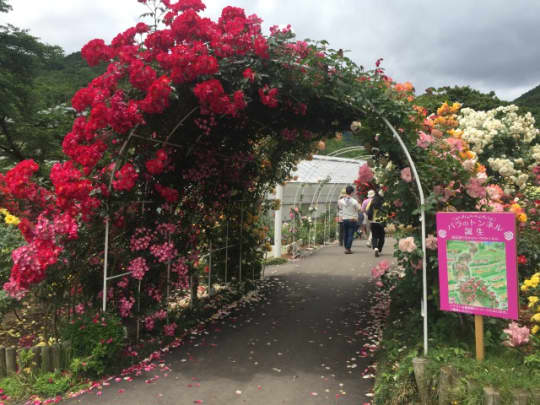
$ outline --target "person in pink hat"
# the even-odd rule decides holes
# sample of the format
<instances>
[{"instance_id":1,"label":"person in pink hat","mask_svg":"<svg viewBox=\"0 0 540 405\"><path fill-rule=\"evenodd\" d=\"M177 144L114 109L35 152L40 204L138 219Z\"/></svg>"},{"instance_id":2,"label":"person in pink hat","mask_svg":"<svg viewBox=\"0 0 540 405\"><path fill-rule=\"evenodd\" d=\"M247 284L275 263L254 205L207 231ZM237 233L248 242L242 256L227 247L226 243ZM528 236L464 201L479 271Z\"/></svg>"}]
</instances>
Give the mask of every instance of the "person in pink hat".
<instances>
[{"instance_id":1,"label":"person in pink hat","mask_svg":"<svg viewBox=\"0 0 540 405\"><path fill-rule=\"evenodd\" d=\"M367 239L366 246L371 248L371 237L372 239L370 228L370 221L367 214L367 210L370 203L375 195L375 190L369 190L366 199L364 199L361 205L361 210L364 215L364 219L363 221L362 228L363 232Z\"/></svg>"}]
</instances>

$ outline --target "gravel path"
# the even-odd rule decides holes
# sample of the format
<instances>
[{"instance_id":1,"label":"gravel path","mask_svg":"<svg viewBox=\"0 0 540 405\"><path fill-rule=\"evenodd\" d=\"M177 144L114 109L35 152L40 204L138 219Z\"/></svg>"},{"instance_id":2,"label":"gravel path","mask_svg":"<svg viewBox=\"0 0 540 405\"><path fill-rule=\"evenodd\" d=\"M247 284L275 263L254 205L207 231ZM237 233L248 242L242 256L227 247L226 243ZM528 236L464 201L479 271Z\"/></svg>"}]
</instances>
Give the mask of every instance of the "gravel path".
<instances>
[{"instance_id":1,"label":"gravel path","mask_svg":"<svg viewBox=\"0 0 540 405\"><path fill-rule=\"evenodd\" d=\"M369 349L375 328L369 314L370 269L381 259L390 259L388 252L377 260L363 242L356 240L353 246L353 255L344 255L343 248L336 246L326 247L303 259L279 266L266 267L266 281L261 300L235 311L226 318L208 326L205 332L195 335L185 344L167 354L155 368L129 381L112 379L97 394L97 390L66 402L88 404L201 404L216 405L259 404L263 405L348 404L361 405L371 400L366 395L371 390L373 382Z\"/></svg>"}]
</instances>

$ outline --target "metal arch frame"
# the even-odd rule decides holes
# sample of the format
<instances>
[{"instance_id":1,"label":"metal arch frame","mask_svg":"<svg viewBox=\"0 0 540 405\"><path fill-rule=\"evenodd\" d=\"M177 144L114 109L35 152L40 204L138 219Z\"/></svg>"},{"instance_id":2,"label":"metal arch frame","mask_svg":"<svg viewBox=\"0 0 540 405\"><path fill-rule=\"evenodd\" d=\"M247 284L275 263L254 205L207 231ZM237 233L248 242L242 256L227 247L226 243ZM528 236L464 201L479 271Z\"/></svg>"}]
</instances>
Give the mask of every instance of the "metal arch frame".
<instances>
[{"instance_id":1,"label":"metal arch frame","mask_svg":"<svg viewBox=\"0 0 540 405\"><path fill-rule=\"evenodd\" d=\"M425 213L425 199L423 190L415 164L406 146L396 130L384 116L381 117L383 121L391 131L395 139L397 140L406 156L411 167L418 190L420 199L420 215L422 244L422 286L423 294L421 302L421 314L423 318L424 340L424 355L427 356L428 352L428 324L427 301L427 274L426 251L426 236ZM373 109L373 104L369 103Z\"/></svg>"}]
</instances>

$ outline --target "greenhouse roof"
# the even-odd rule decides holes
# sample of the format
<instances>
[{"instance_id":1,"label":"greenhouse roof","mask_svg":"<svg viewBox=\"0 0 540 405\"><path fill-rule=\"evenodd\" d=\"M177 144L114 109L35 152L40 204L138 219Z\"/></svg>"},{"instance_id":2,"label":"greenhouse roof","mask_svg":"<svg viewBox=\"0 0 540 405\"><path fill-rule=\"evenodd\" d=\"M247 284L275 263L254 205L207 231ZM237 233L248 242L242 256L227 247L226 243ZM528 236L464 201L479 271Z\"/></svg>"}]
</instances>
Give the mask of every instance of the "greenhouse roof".
<instances>
[{"instance_id":1,"label":"greenhouse roof","mask_svg":"<svg viewBox=\"0 0 540 405\"><path fill-rule=\"evenodd\" d=\"M295 179L290 181L290 183L317 183L328 179L329 183L351 184L357 179L359 167L365 163L365 161L356 159L344 158L320 155L314 155L312 160L304 160L298 163L297 168L291 175Z\"/></svg>"}]
</instances>

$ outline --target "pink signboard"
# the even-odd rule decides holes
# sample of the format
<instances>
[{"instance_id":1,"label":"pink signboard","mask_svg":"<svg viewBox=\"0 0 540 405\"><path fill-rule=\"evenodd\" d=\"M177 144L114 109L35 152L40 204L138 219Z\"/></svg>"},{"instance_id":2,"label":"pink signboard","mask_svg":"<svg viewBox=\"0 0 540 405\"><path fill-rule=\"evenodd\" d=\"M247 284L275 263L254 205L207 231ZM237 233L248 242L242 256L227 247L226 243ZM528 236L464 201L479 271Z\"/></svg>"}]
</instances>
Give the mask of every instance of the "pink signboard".
<instances>
[{"instance_id":1,"label":"pink signboard","mask_svg":"<svg viewBox=\"0 0 540 405\"><path fill-rule=\"evenodd\" d=\"M510 213L457 212L451 213L441 212L436 215L437 228L440 293L441 310L512 319L518 319L518 294L515 215Z\"/></svg>"}]
</instances>

